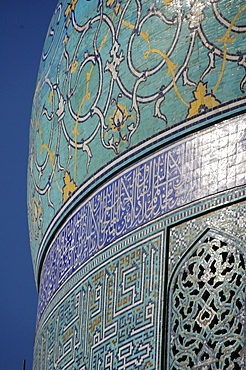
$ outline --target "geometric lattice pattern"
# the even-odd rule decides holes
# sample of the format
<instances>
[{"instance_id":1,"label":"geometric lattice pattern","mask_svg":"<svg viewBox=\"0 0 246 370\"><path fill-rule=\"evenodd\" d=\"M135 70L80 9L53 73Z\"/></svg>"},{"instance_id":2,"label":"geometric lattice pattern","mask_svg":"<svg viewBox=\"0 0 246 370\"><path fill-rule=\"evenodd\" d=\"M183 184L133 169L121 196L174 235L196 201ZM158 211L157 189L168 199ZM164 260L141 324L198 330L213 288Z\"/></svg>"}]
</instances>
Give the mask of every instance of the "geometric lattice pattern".
<instances>
[{"instance_id":1,"label":"geometric lattice pattern","mask_svg":"<svg viewBox=\"0 0 246 370\"><path fill-rule=\"evenodd\" d=\"M87 263L64 288L56 294L54 299L50 303L38 326L35 346L34 369L79 369L83 370L96 369L118 370L129 369L157 369L160 358L159 350L160 336L160 313L162 268L160 264L162 237L162 232L143 242L125 246L120 252L117 245L98 255L97 259L98 265L94 266L95 262Z\"/></svg>"},{"instance_id":2,"label":"geometric lattice pattern","mask_svg":"<svg viewBox=\"0 0 246 370\"><path fill-rule=\"evenodd\" d=\"M200 215L182 223L174 226L170 229L169 250L169 271L173 271L176 265L193 242L197 239L197 235L202 234L206 229L211 228L224 232L232 237L239 238L244 243L246 243L245 225L246 205L245 201L238 203L224 208ZM205 203L200 202L201 206ZM201 208L198 204L199 209L199 213Z\"/></svg>"},{"instance_id":3,"label":"geometric lattice pattern","mask_svg":"<svg viewBox=\"0 0 246 370\"><path fill-rule=\"evenodd\" d=\"M169 368L173 370L184 369L201 369L206 370L225 369L245 370L245 256L229 240L225 242L220 239L218 235L212 236L208 234L204 240L196 244L193 249L193 253L184 262L180 267L172 284L171 299L170 347Z\"/></svg>"}]
</instances>

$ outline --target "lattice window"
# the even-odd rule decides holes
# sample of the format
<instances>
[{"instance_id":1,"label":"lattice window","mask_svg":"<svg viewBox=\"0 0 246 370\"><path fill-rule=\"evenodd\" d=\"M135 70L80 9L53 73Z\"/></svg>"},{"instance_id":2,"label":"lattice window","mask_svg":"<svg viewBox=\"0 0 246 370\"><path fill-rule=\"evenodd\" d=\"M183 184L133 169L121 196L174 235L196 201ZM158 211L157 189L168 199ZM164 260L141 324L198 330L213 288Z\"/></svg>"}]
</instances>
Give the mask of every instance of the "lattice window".
<instances>
[{"instance_id":1,"label":"lattice window","mask_svg":"<svg viewBox=\"0 0 246 370\"><path fill-rule=\"evenodd\" d=\"M174 276L171 286L169 341L169 348L168 353L170 370L190 369L215 370L235 369L233 370L245 369L245 258L242 252L229 240L225 241L217 235L208 235L203 241L199 241Z\"/></svg>"}]
</instances>

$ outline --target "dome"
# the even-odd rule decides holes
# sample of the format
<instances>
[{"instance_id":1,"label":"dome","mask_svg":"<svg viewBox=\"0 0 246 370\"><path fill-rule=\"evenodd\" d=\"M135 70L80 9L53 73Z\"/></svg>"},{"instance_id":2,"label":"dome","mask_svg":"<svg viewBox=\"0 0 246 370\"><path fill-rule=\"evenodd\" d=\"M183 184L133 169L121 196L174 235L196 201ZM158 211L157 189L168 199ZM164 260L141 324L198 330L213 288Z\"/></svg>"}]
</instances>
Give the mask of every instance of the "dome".
<instances>
[{"instance_id":1,"label":"dome","mask_svg":"<svg viewBox=\"0 0 246 370\"><path fill-rule=\"evenodd\" d=\"M47 35L41 59L33 105L31 122L28 185L28 205L31 248L35 274L37 282L44 256L52 237L61 224L81 200L90 195L108 179L141 157L182 136L226 116L240 112L245 102L245 26L242 21L245 12L238 10L242 1L225 2L196 0L192 1L171 0L135 2L111 0L87 1L58 1Z\"/></svg>"},{"instance_id":2,"label":"dome","mask_svg":"<svg viewBox=\"0 0 246 370\"><path fill-rule=\"evenodd\" d=\"M33 370L40 369L149 369L155 370L244 368L246 309L245 305L246 253L245 217L246 211L246 117L245 113L246 55L245 43L246 29L246 8L244 0L135 0L71 0L58 2L47 36L40 64L31 122L28 186L28 204L31 247L36 281L39 292Z\"/></svg>"}]
</instances>

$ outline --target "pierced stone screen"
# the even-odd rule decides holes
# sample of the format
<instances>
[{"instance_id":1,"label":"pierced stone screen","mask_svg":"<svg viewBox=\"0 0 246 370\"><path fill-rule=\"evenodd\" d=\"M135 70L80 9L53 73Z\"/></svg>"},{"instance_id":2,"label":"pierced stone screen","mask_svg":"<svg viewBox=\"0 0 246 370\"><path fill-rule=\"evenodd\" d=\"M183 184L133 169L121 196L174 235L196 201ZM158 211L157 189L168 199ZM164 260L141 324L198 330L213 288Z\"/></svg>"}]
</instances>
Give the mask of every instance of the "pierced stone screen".
<instances>
[{"instance_id":1,"label":"pierced stone screen","mask_svg":"<svg viewBox=\"0 0 246 370\"><path fill-rule=\"evenodd\" d=\"M181 266L177 274L172 287L170 335L170 355L169 368L173 370L186 369L219 370L233 369L237 370L245 368L245 294L245 256L233 245L210 236L202 242L199 242L194 252Z\"/></svg>"}]
</instances>

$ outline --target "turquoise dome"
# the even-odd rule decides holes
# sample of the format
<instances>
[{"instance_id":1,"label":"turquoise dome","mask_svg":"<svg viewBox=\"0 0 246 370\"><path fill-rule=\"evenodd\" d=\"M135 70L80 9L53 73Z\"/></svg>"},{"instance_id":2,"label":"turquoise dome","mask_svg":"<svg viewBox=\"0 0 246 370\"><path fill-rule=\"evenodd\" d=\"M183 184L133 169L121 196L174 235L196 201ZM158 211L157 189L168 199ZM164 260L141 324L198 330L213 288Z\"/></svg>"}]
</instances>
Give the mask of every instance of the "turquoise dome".
<instances>
[{"instance_id":1,"label":"turquoise dome","mask_svg":"<svg viewBox=\"0 0 246 370\"><path fill-rule=\"evenodd\" d=\"M144 155L181 136L220 118L239 112L245 103L245 70L246 66L245 31L245 8L240 0L229 1L189 1L173 0L136 2L111 0L103 1L72 0L69 4L65 1L59 1L48 31L42 55L34 98L31 122L28 185L28 206L31 248L36 280L52 235L80 201L90 194L112 175L138 159L139 152Z\"/></svg>"}]
</instances>

